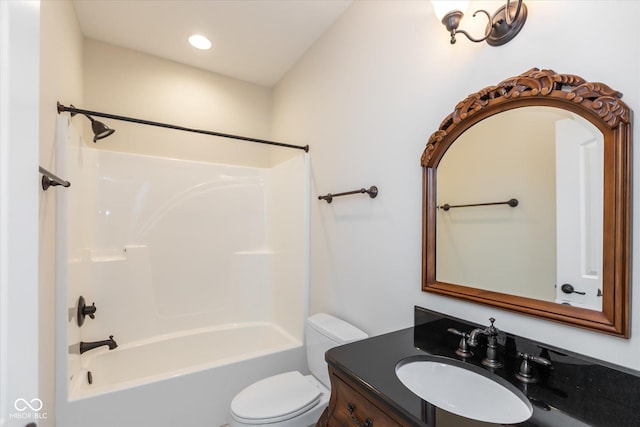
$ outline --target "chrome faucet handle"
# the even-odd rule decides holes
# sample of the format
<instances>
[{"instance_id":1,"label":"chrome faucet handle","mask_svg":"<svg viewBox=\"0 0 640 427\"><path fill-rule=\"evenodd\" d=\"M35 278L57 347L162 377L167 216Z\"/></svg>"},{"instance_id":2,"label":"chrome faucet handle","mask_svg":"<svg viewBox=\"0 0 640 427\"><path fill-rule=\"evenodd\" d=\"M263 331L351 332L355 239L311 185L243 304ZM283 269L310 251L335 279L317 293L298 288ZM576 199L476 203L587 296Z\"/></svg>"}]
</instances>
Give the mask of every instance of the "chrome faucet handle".
<instances>
[{"instance_id":1,"label":"chrome faucet handle","mask_svg":"<svg viewBox=\"0 0 640 427\"><path fill-rule=\"evenodd\" d=\"M449 328L446 330L450 333L457 335L461 337L456 353L459 356L463 358L468 358L473 356L472 352L469 348L467 341L470 335L468 333L462 332L454 328Z\"/></svg>"},{"instance_id":2,"label":"chrome faucet handle","mask_svg":"<svg viewBox=\"0 0 640 427\"><path fill-rule=\"evenodd\" d=\"M518 372L515 376L521 381L525 383L533 383L537 382L537 378L533 377L531 362L537 363L544 366L549 367L553 364L547 359L543 357L530 355L529 353L518 352L518 356L523 359Z\"/></svg>"}]
</instances>

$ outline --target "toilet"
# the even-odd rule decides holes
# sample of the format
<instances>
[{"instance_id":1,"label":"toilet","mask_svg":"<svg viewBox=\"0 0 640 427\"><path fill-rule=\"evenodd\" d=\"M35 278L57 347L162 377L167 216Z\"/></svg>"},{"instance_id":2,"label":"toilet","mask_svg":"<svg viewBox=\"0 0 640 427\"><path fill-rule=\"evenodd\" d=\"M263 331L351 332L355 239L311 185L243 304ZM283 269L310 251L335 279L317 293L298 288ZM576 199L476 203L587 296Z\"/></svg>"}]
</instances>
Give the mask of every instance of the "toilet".
<instances>
[{"instance_id":1,"label":"toilet","mask_svg":"<svg viewBox=\"0 0 640 427\"><path fill-rule=\"evenodd\" d=\"M366 333L345 321L324 313L319 313L308 317L305 330L307 361L311 375L303 375L297 371L288 372L263 379L247 387L235 396L231 403L229 427L254 426L285 427L303 427L315 425L328 404L330 395L330 384L327 365L324 358L325 352L333 347L369 337Z\"/></svg>"}]
</instances>

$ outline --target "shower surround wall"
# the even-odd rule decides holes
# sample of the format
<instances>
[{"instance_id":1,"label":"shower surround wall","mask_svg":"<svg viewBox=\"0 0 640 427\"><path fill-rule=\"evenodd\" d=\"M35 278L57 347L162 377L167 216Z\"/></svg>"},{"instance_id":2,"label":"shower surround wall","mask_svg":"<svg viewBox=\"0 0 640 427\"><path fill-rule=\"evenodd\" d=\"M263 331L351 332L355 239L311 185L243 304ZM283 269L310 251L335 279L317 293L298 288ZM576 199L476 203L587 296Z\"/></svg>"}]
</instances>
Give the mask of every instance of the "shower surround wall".
<instances>
[{"instance_id":1,"label":"shower surround wall","mask_svg":"<svg viewBox=\"0 0 640 427\"><path fill-rule=\"evenodd\" d=\"M307 156L302 153L268 169L180 160L92 149L84 143L64 117L58 118L59 171L73 183L68 192L60 192L60 247L58 301L69 310L62 321L68 337L59 339L59 359L67 358L67 365L58 364L59 378L58 395L63 401L58 413L62 420L79 419L106 406L122 417L108 421L127 426L132 411L118 405L118 393L122 404L138 399L133 408L149 403L154 408L169 408L157 416L159 420L171 420L172 403L182 392L170 391L161 398L146 389L139 391L140 397L132 397L130 389L171 377L182 376L181 381L189 381L189 376L206 383L188 385L199 396L186 397L191 403L201 399L217 408L198 411L198 416L224 425L228 404L235 393L255 379L295 367L304 369L303 325L307 312ZM112 334L119 347L111 352L105 347L77 355L77 342L105 340ZM93 320L87 317L81 329L76 324L77 299L81 296L98 307ZM261 333L251 338L250 330L268 329L275 339L250 348L236 341L260 342ZM131 378L105 378L110 372L132 372ZM176 355L209 354L197 359L186 357L183 364ZM217 331L232 341L214 341L212 333ZM91 370L96 388L88 384L86 371ZM262 359L267 362L247 366L247 359ZM143 364L159 365L144 375ZM233 368L234 359L243 366L236 374ZM199 375L213 367L218 374ZM135 361L127 356L143 354L142 359ZM172 422L188 422L183 414ZM238 354L228 354L231 347L239 348ZM114 363L109 369L99 369L106 363ZM170 358L163 369L163 357Z\"/></svg>"}]
</instances>

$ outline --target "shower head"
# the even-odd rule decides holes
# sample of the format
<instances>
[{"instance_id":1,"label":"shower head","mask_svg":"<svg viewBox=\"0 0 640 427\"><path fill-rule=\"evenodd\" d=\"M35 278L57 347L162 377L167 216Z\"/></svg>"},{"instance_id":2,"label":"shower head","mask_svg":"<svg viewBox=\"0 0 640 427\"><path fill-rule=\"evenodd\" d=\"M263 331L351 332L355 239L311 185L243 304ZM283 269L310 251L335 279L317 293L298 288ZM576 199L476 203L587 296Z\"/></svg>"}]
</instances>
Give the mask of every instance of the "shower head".
<instances>
[{"instance_id":1,"label":"shower head","mask_svg":"<svg viewBox=\"0 0 640 427\"><path fill-rule=\"evenodd\" d=\"M91 122L92 130L94 134L93 142L96 143L100 139L106 138L115 132L115 130L108 127L108 126L101 122L92 118L90 115L84 114Z\"/></svg>"},{"instance_id":2,"label":"shower head","mask_svg":"<svg viewBox=\"0 0 640 427\"><path fill-rule=\"evenodd\" d=\"M102 122L96 120L88 114L76 109L71 103L70 108L68 108L58 102L57 105L58 113L66 111L70 112L72 118L79 113L87 117L91 121L91 125L94 135L93 142L96 143L100 139L106 138L115 132L115 130L110 128Z\"/></svg>"}]
</instances>

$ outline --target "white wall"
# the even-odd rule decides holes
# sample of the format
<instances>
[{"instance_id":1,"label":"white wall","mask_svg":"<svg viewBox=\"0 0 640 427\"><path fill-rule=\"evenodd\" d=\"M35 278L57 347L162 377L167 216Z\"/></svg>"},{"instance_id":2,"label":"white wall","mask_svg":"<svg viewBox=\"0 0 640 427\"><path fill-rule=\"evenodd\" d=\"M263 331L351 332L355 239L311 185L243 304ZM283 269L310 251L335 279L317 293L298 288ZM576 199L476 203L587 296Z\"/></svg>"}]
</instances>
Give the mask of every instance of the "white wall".
<instances>
[{"instance_id":1,"label":"white wall","mask_svg":"<svg viewBox=\"0 0 640 427\"><path fill-rule=\"evenodd\" d=\"M630 341L421 292L421 170L419 159L429 136L464 96L535 67L550 68L562 73L577 74L591 81L603 81L624 94L623 100L636 112L640 106L640 56L640 31L636 28L640 9L639 2L526 1L530 14L522 32L502 48L470 43L461 36L456 45L449 45L449 36L433 14L430 2L408 1L355 2L274 89L273 138L304 141L310 145L312 179L311 210L311 312L326 311L343 317L370 333L377 334L412 325L413 305L422 306L485 324L491 315L497 318L496 326L511 332L640 370L640 316L634 316ZM381 190L376 200L356 196L335 201L330 205L315 200L319 194L375 185ZM633 275L632 308L640 305L640 279ZM615 22L615 31L603 30L603 24ZM636 244L640 237L636 227L632 241ZM638 251L634 251L633 265L638 265ZM633 190L638 201L639 184Z\"/></svg>"}]
</instances>

